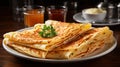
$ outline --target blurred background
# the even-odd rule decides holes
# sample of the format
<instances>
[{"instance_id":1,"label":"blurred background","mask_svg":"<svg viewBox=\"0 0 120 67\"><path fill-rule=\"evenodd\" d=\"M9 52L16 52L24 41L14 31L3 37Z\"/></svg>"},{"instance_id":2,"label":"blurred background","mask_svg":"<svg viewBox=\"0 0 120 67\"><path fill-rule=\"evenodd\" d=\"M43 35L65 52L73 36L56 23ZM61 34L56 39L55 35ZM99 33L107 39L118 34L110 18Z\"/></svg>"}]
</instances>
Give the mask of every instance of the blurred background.
<instances>
[{"instance_id":1,"label":"blurred background","mask_svg":"<svg viewBox=\"0 0 120 67\"><path fill-rule=\"evenodd\" d=\"M57 5L62 3L66 1L75 1L79 3L80 7L84 7L83 6L87 7L94 6L98 4L100 2L105 1L103 0L33 0L34 2L34 4L39 4L47 6L45 5L49 5L53 4L51 5L56 4ZM4 1L0 2L0 7L11 7L12 5L12 1L15 1L13 0L2 0ZM110 2L116 3L120 2L119 0L107 0ZM88 6L88 5L89 5L90 6Z\"/></svg>"},{"instance_id":2,"label":"blurred background","mask_svg":"<svg viewBox=\"0 0 120 67\"><path fill-rule=\"evenodd\" d=\"M106 1L104 0L30 0L33 1L32 4L37 5L49 6L50 5L66 5L70 7L68 8L73 10L73 6L76 11L74 12L73 13L73 14L79 12L83 9L91 7L97 7L97 5L101 2ZM8 15L13 15L14 11L13 13L13 7L16 7L15 3L14 5L15 1L21 1L21 2L25 0L2 0L0 3L0 10L1 8L0 12L0 16L1 14ZM115 5L119 3L120 1L120 0L106 0L110 3L113 3ZM74 4L70 4L70 2L78 2ZM8 11L7 12L7 13L4 12Z\"/></svg>"}]
</instances>

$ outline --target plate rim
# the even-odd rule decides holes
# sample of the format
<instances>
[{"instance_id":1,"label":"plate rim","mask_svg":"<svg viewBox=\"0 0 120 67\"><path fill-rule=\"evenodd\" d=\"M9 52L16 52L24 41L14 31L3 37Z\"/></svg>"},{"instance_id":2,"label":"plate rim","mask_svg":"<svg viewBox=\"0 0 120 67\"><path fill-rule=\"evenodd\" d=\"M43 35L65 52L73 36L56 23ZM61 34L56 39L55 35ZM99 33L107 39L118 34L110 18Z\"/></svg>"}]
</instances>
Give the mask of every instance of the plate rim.
<instances>
[{"instance_id":1,"label":"plate rim","mask_svg":"<svg viewBox=\"0 0 120 67\"><path fill-rule=\"evenodd\" d=\"M111 46L111 47L106 50L105 51L92 56L83 58L69 59L71 60L65 59L60 60L54 59L48 59L38 58L27 55L26 55L15 50L3 43L5 42L2 42L2 45L5 50L9 53L15 56L21 57L22 58L32 60L38 61L42 62L40 61L49 62L56 62L54 63L61 62L59 63L67 62L71 62L82 61L94 59L105 55L111 52L116 48L117 44L116 38L115 41ZM16 55L16 53L17 53L17 54Z\"/></svg>"},{"instance_id":2,"label":"plate rim","mask_svg":"<svg viewBox=\"0 0 120 67\"><path fill-rule=\"evenodd\" d=\"M107 24L104 24L92 23L92 25L97 26L110 26L119 25L120 23L119 21L118 23L118 19L117 21L116 19L117 23L113 23L109 24L111 23ZM77 17L75 16L80 15L81 18L81 14L83 13L79 12L75 14L74 13L73 18L74 20L80 23L91 22L86 20L85 21L81 21L78 19L75 18Z\"/></svg>"}]
</instances>

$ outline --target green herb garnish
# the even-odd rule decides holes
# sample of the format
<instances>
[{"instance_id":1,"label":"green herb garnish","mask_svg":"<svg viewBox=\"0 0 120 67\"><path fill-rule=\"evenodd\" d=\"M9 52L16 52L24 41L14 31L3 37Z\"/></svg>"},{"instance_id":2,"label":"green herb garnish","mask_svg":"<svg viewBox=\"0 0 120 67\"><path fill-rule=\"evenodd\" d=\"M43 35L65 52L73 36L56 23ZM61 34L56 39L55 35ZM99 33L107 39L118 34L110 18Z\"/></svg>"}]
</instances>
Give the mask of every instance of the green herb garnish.
<instances>
[{"instance_id":1,"label":"green herb garnish","mask_svg":"<svg viewBox=\"0 0 120 67\"><path fill-rule=\"evenodd\" d=\"M43 37L47 38L56 36L57 35L54 28L50 25L48 26L49 25L44 25L42 29L43 30L38 33Z\"/></svg>"}]
</instances>

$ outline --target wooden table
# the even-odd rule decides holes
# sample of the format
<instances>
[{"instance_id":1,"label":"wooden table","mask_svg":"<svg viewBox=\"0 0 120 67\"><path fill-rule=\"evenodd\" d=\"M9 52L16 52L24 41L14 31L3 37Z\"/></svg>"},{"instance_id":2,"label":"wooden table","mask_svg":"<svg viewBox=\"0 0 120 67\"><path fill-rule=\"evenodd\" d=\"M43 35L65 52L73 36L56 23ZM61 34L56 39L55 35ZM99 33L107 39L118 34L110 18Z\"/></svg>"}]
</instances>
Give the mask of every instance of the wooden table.
<instances>
[{"instance_id":1,"label":"wooden table","mask_svg":"<svg viewBox=\"0 0 120 67\"><path fill-rule=\"evenodd\" d=\"M83 67L120 67L120 25L112 26L109 28L114 31L114 35L116 38L118 43L116 48L111 52L106 55L103 56L95 59L84 61L77 62L67 63L52 63L38 62L29 60L14 56L10 54L6 51L5 50L2 46L3 34L10 31L13 31L24 28L24 26L23 22L19 22L13 21L11 12L9 12L11 10L5 9L6 11L7 12L9 13L6 14L3 9L3 13L0 14L1 15L0 18L0 67L35 67L48 66L52 67L53 66L62 66L66 65L68 67L68 66L72 66L76 67L74 66L78 67L76 66Z\"/></svg>"}]
</instances>

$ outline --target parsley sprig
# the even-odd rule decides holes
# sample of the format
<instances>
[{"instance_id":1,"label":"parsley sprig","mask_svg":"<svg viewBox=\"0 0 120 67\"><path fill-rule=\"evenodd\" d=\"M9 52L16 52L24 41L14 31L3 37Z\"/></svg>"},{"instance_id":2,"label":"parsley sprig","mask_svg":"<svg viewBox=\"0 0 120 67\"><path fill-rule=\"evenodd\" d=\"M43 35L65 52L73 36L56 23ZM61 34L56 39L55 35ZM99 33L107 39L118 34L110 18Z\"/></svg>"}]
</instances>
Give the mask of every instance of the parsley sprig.
<instances>
[{"instance_id":1,"label":"parsley sprig","mask_svg":"<svg viewBox=\"0 0 120 67\"><path fill-rule=\"evenodd\" d=\"M43 30L39 32L40 35L45 38L48 38L56 36L57 34L55 31L55 30L52 25L47 26L49 25L44 25L42 29Z\"/></svg>"}]
</instances>

